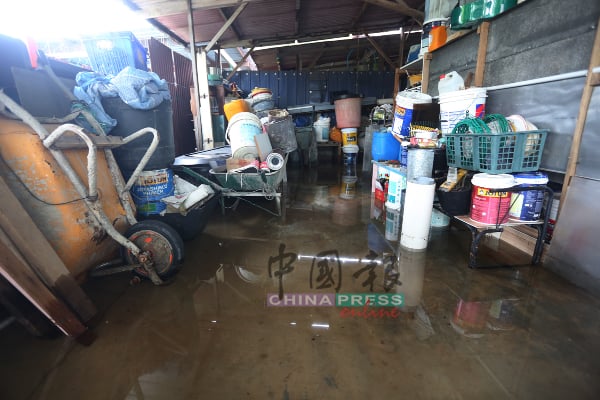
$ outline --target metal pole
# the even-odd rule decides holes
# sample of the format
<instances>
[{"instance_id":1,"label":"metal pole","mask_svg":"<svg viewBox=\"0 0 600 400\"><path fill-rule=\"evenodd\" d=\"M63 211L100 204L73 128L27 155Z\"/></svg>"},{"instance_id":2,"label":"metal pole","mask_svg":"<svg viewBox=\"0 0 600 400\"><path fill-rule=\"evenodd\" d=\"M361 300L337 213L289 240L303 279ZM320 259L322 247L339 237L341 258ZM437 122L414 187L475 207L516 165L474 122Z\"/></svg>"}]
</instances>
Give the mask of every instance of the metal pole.
<instances>
[{"instance_id":1,"label":"metal pole","mask_svg":"<svg viewBox=\"0 0 600 400\"><path fill-rule=\"evenodd\" d=\"M197 150L203 150L203 145L201 125L197 123L197 119L200 118L200 97L198 79L198 71L196 55L195 35L194 26L192 0L187 0L188 22L190 41L190 47L192 66L192 70L194 89L193 96L194 94L195 113L194 124Z\"/></svg>"}]
</instances>

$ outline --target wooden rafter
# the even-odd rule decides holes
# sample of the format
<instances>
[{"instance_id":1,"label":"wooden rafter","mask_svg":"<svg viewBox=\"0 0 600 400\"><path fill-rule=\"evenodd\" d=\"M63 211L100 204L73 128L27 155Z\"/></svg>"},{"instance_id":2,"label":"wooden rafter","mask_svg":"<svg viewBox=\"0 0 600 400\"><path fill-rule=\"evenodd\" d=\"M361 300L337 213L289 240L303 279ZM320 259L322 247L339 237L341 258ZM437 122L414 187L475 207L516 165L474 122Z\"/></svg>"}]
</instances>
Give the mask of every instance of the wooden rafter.
<instances>
[{"instance_id":1,"label":"wooden rafter","mask_svg":"<svg viewBox=\"0 0 600 400\"><path fill-rule=\"evenodd\" d=\"M385 53L381 47L376 43L376 41L367 34L365 34L365 37L382 58L389 64L393 70L396 66L391 60Z\"/></svg>"},{"instance_id":2,"label":"wooden rafter","mask_svg":"<svg viewBox=\"0 0 600 400\"><path fill-rule=\"evenodd\" d=\"M366 2L386 8L403 14L414 18L417 20L422 22L424 18L424 12L415 9L407 5L404 1L400 0L393 1L385 0L363 0Z\"/></svg>"}]
</instances>

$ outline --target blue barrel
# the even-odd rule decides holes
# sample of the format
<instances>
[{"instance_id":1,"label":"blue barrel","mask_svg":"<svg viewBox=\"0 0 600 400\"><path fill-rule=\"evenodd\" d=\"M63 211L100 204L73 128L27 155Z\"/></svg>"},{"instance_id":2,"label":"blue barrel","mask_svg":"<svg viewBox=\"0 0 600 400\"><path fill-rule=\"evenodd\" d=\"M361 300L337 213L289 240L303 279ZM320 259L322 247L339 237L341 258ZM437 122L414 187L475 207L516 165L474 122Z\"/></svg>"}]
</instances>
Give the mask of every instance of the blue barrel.
<instances>
[{"instance_id":1,"label":"blue barrel","mask_svg":"<svg viewBox=\"0 0 600 400\"><path fill-rule=\"evenodd\" d=\"M372 159L376 161L393 160L399 160L400 143L390 132L386 131L382 131L380 132L374 132L372 142Z\"/></svg>"}]
</instances>

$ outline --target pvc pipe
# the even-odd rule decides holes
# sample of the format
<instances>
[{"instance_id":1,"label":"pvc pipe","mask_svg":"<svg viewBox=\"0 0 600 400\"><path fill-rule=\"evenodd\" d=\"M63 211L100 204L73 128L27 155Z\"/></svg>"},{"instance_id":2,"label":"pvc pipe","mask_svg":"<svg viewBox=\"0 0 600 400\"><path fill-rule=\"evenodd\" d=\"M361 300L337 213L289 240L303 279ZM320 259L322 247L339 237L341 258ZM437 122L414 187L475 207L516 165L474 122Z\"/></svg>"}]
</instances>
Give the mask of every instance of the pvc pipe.
<instances>
[{"instance_id":1,"label":"pvc pipe","mask_svg":"<svg viewBox=\"0 0 600 400\"><path fill-rule=\"evenodd\" d=\"M528 86L543 83L553 82L557 81L583 77L587 76L587 70L582 70L573 72L561 74L539 78L523 81L500 85L487 87L486 88L487 91L499 90L503 89L519 87Z\"/></svg>"}]
</instances>

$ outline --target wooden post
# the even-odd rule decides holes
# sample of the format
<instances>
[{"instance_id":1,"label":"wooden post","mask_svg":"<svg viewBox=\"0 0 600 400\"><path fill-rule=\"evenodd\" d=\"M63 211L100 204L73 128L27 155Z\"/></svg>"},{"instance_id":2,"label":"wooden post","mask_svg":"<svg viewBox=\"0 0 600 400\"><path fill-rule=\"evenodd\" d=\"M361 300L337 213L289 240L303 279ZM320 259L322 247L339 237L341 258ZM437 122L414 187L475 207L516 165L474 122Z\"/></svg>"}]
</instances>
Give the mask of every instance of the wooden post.
<instances>
[{"instance_id":1,"label":"wooden post","mask_svg":"<svg viewBox=\"0 0 600 400\"><path fill-rule=\"evenodd\" d=\"M480 36L476 63L475 78L474 86L479 87L483 87L486 60L488 40L489 27L490 23L487 21L483 21L478 28L478 32Z\"/></svg>"},{"instance_id":2,"label":"wooden post","mask_svg":"<svg viewBox=\"0 0 600 400\"><path fill-rule=\"evenodd\" d=\"M597 23L596 33L593 45L585 84L582 95L581 101L571 146L561 194L561 200L559 205L558 214L559 215L566 198L569 186L572 178L575 174L578 161L580 147L588 111L596 79L595 78L594 69L600 65L600 18Z\"/></svg>"},{"instance_id":3,"label":"wooden post","mask_svg":"<svg viewBox=\"0 0 600 400\"><path fill-rule=\"evenodd\" d=\"M423 93L427 93L428 89L430 70L430 63L432 58L432 54L428 52L426 52L423 56L422 80L421 87L421 92Z\"/></svg>"},{"instance_id":4,"label":"wooden post","mask_svg":"<svg viewBox=\"0 0 600 400\"><path fill-rule=\"evenodd\" d=\"M87 329L70 309L48 289L32 270L14 246L4 231L0 229L0 273L7 280L58 327L59 329L67 335L75 338L86 337L88 333Z\"/></svg>"}]
</instances>

